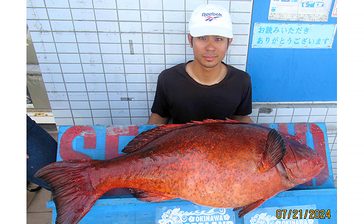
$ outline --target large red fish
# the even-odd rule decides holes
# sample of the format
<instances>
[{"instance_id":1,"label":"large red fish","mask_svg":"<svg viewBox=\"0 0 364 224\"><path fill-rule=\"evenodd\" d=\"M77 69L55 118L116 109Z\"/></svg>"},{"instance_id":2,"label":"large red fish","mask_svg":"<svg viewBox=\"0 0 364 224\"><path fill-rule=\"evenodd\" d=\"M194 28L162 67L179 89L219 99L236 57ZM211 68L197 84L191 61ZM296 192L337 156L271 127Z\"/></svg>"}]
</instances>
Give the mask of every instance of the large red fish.
<instances>
[{"instance_id":1,"label":"large red fish","mask_svg":"<svg viewBox=\"0 0 364 224\"><path fill-rule=\"evenodd\" d=\"M176 198L185 199L197 204L207 206L239 209L239 216L242 216L260 205L266 200L280 192L291 188L299 184L307 182L318 174L324 166L324 161L309 147L298 142L289 136L280 134L276 130L254 124L242 123L230 120L226 121L207 120L203 122L195 122L187 124L173 124L161 126L145 132L135 137L124 149L127 154L113 159L101 161L65 161L53 163L39 170L36 176L45 180L51 187L57 211L57 223L77 223L90 209L98 198L111 189L116 188L130 188L134 190L135 196L145 201L161 201Z\"/></svg>"}]
</instances>

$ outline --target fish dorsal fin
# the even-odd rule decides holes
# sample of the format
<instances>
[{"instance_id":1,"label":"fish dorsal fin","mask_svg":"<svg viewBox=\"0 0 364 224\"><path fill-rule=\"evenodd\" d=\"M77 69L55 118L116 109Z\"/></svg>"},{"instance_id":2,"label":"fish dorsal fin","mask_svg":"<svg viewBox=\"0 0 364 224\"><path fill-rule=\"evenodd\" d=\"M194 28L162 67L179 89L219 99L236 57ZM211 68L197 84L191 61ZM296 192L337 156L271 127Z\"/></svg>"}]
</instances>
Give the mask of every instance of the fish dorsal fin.
<instances>
[{"instance_id":1,"label":"fish dorsal fin","mask_svg":"<svg viewBox=\"0 0 364 224\"><path fill-rule=\"evenodd\" d=\"M138 135L131 141L126 145L123 151L125 153L129 153L137 151L142 148L149 143L163 135L177 129L192 126L196 124L191 123L189 124L168 124L157 127L144 132Z\"/></svg>"},{"instance_id":2,"label":"fish dorsal fin","mask_svg":"<svg viewBox=\"0 0 364 224\"><path fill-rule=\"evenodd\" d=\"M215 124L219 123L228 124L243 124L245 123L234 120L229 119L227 120L222 120L206 119L202 121L192 121L188 123L184 124L166 124L152 129L144 132L138 135L130 142L125 147L123 151L125 153L129 153L137 151L142 148L149 143L158 138L172 131L177 129L184 128L192 126L208 124Z\"/></svg>"},{"instance_id":3,"label":"fish dorsal fin","mask_svg":"<svg viewBox=\"0 0 364 224\"><path fill-rule=\"evenodd\" d=\"M202 121L192 121L189 123L187 124L205 124L220 123L229 123L227 124L236 123L243 123L245 122L241 122L236 120L229 119L223 120L210 119L206 119Z\"/></svg>"},{"instance_id":4,"label":"fish dorsal fin","mask_svg":"<svg viewBox=\"0 0 364 224\"><path fill-rule=\"evenodd\" d=\"M264 153L263 154L262 159L259 164L257 169L261 172L265 172L267 171L278 164L282 159L285 154L286 150L285 143L282 137L275 129L271 129L268 134Z\"/></svg>"}]
</instances>

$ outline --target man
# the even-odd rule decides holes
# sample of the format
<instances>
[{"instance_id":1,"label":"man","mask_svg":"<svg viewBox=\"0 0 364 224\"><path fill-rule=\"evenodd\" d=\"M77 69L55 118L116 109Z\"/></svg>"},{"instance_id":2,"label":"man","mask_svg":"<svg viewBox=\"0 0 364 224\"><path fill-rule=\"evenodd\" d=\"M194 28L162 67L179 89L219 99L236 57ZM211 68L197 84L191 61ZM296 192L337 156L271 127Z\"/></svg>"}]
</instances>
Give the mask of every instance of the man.
<instances>
[{"instance_id":1,"label":"man","mask_svg":"<svg viewBox=\"0 0 364 224\"><path fill-rule=\"evenodd\" d=\"M219 6L208 4L197 7L192 14L189 23L189 31L188 38L190 45L193 49L194 56L194 60L180 64L165 70L159 75L154 103L151 109L151 113L148 124L185 123L193 120L216 119L224 119L228 118L246 122L253 122L248 115L252 112L252 92L250 76L246 73L222 62L226 52L233 39L231 18L227 10Z\"/></svg>"}]
</instances>

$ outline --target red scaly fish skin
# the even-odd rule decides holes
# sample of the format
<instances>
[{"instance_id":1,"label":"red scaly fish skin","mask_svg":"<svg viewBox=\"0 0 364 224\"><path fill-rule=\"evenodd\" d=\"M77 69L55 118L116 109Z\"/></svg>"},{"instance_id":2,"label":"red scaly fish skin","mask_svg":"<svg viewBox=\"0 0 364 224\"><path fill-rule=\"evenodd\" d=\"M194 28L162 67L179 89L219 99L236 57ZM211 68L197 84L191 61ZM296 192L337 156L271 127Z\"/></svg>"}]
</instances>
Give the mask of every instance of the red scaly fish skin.
<instances>
[{"instance_id":1,"label":"red scaly fish skin","mask_svg":"<svg viewBox=\"0 0 364 224\"><path fill-rule=\"evenodd\" d=\"M128 154L110 160L98 161L88 161L58 162L41 169L37 175L49 183L52 189L57 209L57 223L77 223L89 210L97 199L112 188L131 188L135 190L135 195L144 201L161 201L176 198L184 199L200 205L227 208L240 208L239 217L261 205L264 201L280 192L291 188L299 184L306 182L319 174L324 165L323 160L311 149L287 135L282 135L273 129L253 124L247 124L229 120L225 121L207 120L208 121L177 125L165 125L140 134L126 146L125 150Z\"/></svg>"}]
</instances>

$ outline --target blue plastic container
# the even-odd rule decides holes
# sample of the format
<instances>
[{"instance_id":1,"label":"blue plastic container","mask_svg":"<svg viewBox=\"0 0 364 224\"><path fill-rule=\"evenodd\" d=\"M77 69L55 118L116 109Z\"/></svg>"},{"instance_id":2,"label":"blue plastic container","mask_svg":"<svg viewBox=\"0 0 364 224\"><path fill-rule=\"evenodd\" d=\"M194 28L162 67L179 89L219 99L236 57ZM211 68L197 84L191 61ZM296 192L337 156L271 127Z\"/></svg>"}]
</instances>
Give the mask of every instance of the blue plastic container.
<instances>
[{"instance_id":1,"label":"blue plastic container","mask_svg":"<svg viewBox=\"0 0 364 224\"><path fill-rule=\"evenodd\" d=\"M130 196L126 196L121 198L102 198L98 200L92 208L80 222L82 224L129 224L133 223L142 224L223 224L245 223L258 224L264 223L271 224L333 224L337 223L337 213L336 188L328 189L292 190L279 193L274 197L269 199L259 207L247 214L243 218L239 218L236 212L231 209L220 209L196 205L190 202L181 200L172 200L158 203L142 202ZM52 216L53 224L56 217L56 212L54 202L50 201L47 206L53 210ZM285 208L286 212L284 216L283 212ZM307 214L305 219L305 212Z\"/></svg>"}]
</instances>

